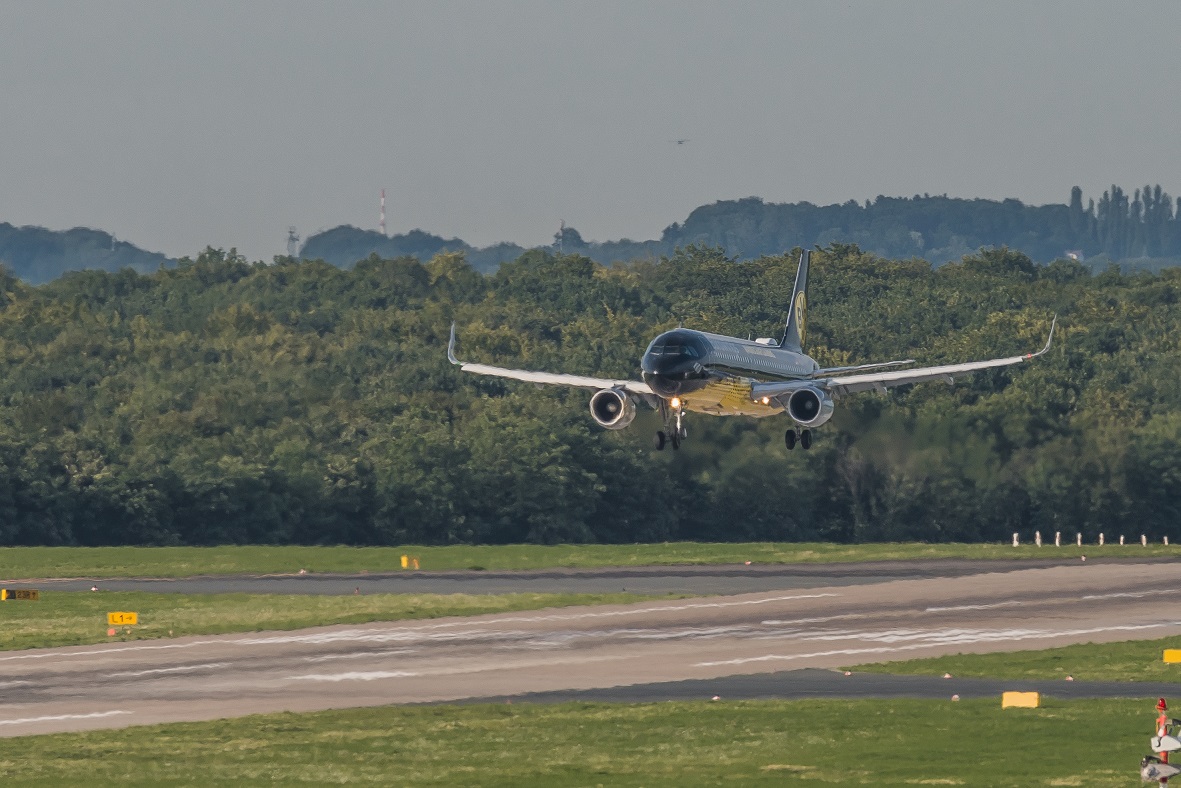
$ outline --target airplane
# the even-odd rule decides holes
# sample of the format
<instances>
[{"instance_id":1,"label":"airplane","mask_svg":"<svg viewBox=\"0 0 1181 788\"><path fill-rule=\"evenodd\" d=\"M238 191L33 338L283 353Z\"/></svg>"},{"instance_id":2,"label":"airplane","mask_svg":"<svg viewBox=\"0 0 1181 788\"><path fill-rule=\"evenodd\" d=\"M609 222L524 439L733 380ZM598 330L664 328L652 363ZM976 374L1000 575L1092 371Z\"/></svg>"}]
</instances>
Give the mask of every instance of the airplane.
<instances>
[{"instance_id":1,"label":"airplane","mask_svg":"<svg viewBox=\"0 0 1181 788\"><path fill-rule=\"evenodd\" d=\"M1040 351L1006 358L901 370L887 368L915 364L913 359L825 368L804 353L807 319L807 283L811 251L803 251L800 258L783 339L763 338L751 340L680 328L666 331L652 340L641 359L642 381L622 380L503 368L458 360L455 355L456 329L453 322L447 352L448 360L466 372L542 384L569 386L595 390L589 404L592 419L603 428L616 430L628 427L635 418L637 400L659 411L665 426L655 434L654 449L663 450L668 443L676 451L687 437L685 411L721 416L737 415L761 418L786 412L792 423L783 436L787 450L812 448L812 430L831 420L837 400L848 394L934 380L952 383L954 378L980 370L1026 362L1046 354L1051 346L1057 315L1053 319L1046 344Z\"/></svg>"}]
</instances>

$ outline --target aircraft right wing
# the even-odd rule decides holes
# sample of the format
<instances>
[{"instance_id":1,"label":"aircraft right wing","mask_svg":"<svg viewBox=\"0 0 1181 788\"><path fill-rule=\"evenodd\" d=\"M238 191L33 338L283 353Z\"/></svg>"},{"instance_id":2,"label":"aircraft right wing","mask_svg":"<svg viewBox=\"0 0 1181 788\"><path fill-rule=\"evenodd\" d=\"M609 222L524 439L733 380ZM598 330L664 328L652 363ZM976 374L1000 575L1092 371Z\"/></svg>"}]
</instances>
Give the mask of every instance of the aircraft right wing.
<instances>
[{"instance_id":1,"label":"aircraft right wing","mask_svg":"<svg viewBox=\"0 0 1181 788\"><path fill-rule=\"evenodd\" d=\"M1028 361L1045 354L1050 348L1056 323L1055 315L1045 346L1040 351L1019 356L956 364L830 377L818 377L778 382L760 382L753 385L750 398L757 400L764 398L783 402L798 389L811 387L821 389L837 396L870 390L883 391L891 387L927 381L940 380L951 382L954 378L984 369L1001 367ZM865 365L861 368L885 366L910 362L886 362L882 364Z\"/></svg>"},{"instance_id":2,"label":"aircraft right wing","mask_svg":"<svg viewBox=\"0 0 1181 788\"><path fill-rule=\"evenodd\" d=\"M894 386L937 380L943 380L950 382L956 377L980 370L1007 366L1031 360L1045 354L1050 348L1056 323L1055 315L1045 347L1039 351L1018 356L981 361L921 368L834 377L816 381L821 387L837 395L870 390L882 390Z\"/></svg>"},{"instance_id":3,"label":"aircraft right wing","mask_svg":"<svg viewBox=\"0 0 1181 788\"><path fill-rule=\"evenodd\" d=\"M593 378L593 377L505 368L469 362L463 362L457 359L454 353L456 338L455 326L453 323L447 352L448 360L466 372L548 385L560 385L598 390L607 389L622 389L638 395L655 396L652 390L644 381Z\"/></svg>"}]
</instances>

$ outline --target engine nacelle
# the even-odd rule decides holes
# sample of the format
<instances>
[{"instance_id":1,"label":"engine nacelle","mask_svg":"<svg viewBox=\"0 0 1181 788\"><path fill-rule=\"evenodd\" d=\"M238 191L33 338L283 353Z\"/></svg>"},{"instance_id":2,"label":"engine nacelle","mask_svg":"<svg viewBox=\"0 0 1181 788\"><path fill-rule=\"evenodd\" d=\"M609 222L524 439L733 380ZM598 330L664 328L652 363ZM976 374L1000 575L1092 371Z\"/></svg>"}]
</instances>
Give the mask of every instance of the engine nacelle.
<instances>
[{"instance_id":1,"label":"engine nacelle","mask_svg":"<svg viewBox=\"0 0 1181 788\"><path fill-rule=\"evenodd\" d=\"M630 395L621 389L612 388L598 391L592 397L590 401L590 411L596 423L607 429L616 430L625 428L634 420L636 413L635 404Z\"/></svg>"},{"instance_id":2,"label":"engine nacelle","mask_svg":"<svg viewBox=\"0 0 1181 788\"><path fill-rule=\"evenodd\" d=\"M831 397L822 390L810 387L806 387L797 390L791 394L787 404L788 415L801 426L809 428L819 426L827 422L832 416L835 406Z\"/></svg>"}]
</instances>

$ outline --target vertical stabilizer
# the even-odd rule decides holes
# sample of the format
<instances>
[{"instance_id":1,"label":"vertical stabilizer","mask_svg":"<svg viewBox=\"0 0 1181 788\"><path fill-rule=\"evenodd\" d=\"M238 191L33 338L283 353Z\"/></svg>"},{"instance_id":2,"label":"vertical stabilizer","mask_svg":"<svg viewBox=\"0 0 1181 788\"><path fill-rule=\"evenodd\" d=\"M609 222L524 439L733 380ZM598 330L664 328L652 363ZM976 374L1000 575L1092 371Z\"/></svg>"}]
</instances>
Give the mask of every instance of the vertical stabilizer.
<instances>
[{"instance_id":1,"label":"vertical stabilizer","mask_svg":"<svg viewBox=\"0 0 1181 788\"><path fill-rule=\"evenodd\" d=\"M810 251L806 250L800 256L799 265L792 294L789 314L783 339L780 348L802 353L806 339L807 301L806 294Z\"/></svg>"}]
</instances>

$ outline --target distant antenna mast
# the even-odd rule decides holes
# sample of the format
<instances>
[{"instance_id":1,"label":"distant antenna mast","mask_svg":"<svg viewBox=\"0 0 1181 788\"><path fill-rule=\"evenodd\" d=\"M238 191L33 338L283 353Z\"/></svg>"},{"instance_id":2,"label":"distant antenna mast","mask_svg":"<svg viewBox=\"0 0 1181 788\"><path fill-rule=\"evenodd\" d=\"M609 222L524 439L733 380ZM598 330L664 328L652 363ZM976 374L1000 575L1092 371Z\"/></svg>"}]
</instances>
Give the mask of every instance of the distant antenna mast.
<instances>
[{"instance_id":1,"label":"distant antenna mast","mask_svg":"<svg viewBox=\"0 0 1181 788\"><path fill-rule=\"evenodd\" d=\"M381 188L380 199L380 232L385 238L386 234L385 202L385 190Z\"/></svg>"},{"instance_id":2,"label":"distant antenna mast","mask_svg":"<svg viewBox=\"0 0 1181 788\"><path fill-rule=\"evenodd\" d=\"M296 227L292 226L289 226L287 241L287 255L292 258L296 257L300 240Z\"/></svg>"},{"instance_id":3,"label":"distant antenna mast","mask_svg":"<svg viewBox=\"0 0 1181 788\"><path fill-rule=\"evenodd\" d=\"M563 247L565 226L564 219L560 223L559 231L555 236L556 245L559 256L560 255L564 254Z\"/></svg>"}]
</instances>

